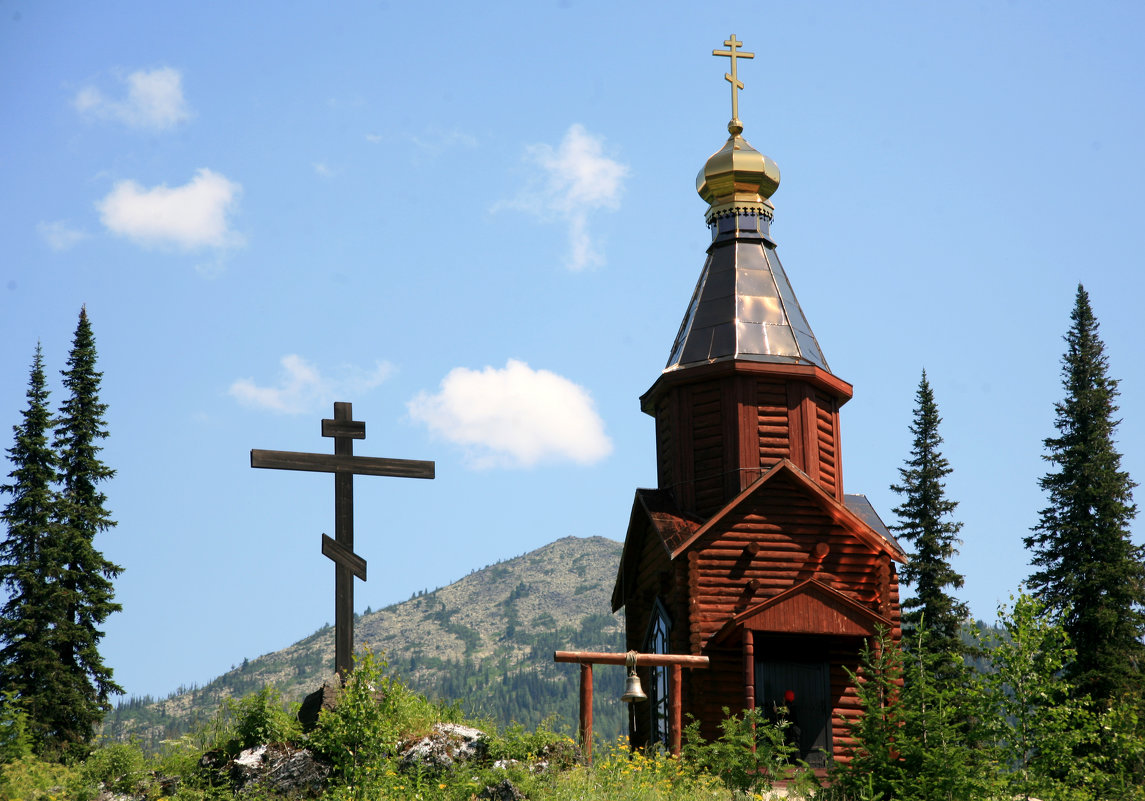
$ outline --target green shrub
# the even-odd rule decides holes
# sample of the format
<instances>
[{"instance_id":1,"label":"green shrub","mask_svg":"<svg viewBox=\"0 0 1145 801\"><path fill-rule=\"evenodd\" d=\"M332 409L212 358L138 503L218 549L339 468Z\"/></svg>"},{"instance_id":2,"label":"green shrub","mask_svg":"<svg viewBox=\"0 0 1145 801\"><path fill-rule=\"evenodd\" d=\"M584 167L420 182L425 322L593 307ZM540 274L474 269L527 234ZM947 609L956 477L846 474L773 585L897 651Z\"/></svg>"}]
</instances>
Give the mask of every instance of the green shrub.
<instances>
[{"instance_id":1,"label":"green shrub","mask_svg":"<svg viewBox=\"0 0 1145 801\"><path fill-rule=\"evenodd\" d=\"M80 774L86 784L97 786L101 784L113 792L124 794L134 793L141 788L146 778L147 770L147 761L143 752L136 742L107 744L94 750L82 764Z\"/></svg>"},{"instance_id":2,"label":"green shrub","mask_svg":"<svg viewBox=\"0 0 1145 801\"><path fill-rule=\"evenodd\" d=\"M366 652L356 659L355 668L347 678L335 708L321 710L316 727L309 735L309 742L319 754L330 760L344 779L351 783L363 778L363 770L368 764L380 762L395 752L401 736L398 713L404 701L404 687L384 675L385 661L375 659L372 653Z\"/></svg>"},{"instance_id":3,"label":"green shrub","mask_svg":"<svg viewBox=\"0 0 1145 801\"><path fill-rule=\"evenodd\" d=\"M27 755L5 764L0 771L0 801L60 801L77 798L81 793L73 791L80 783L79 771L76 767L48 761L31 755Z\"/></svg>"},{"instance_id":4,"label":"green shrub","mask_svg":"<svg viewBox=\"0 0 1145 801\"><path fill-rule=\"evenodd\" d=\"M0 766L27 756L32 752L30 736L27 729L27 713L19 703L15 693L7 690L0 699Z\"/></svg>"},{"instance_id":5,"label":"green shrub","mask_svg":"<svg viewBox=\"0 0 1145 801\"><path fill-rule=\"evenodd\" d=\"M489 735L487 742L487 752L490 760L516 760L522 762L528 762L567 752L570 748L579 753L576 744L568 737L553 730L554 717L545 719L534 731L529 731L521 724L515 723L498 733Z\"/></svg>"},{"instance_id":6,"label":"green shrub","mask_svg":"<svg viewBox=\"0 0 1145 801\"><path fill-rule=\"evenodd\" d=\"M229 698L224 704L226 713L233 717L236 751L274 742L289 742L300 738L301 730L295 714L291 714L284 709L280 694L274 687L268 686L255 693L247 696L235 703Z\"/></svg>"},{"instance_id":7,"label":"green shrub","mask_svg":"<svg viewBox=\"0 0 1145 801\"><path fill-rule=\"evenodd\" d=\"M770 724L759 710L748 710L737 716L731 715L725 706L720 738L707 743L699 733L699 722L693 718L685 728L682 754L689 769L698 774L709 774L718 778L733 792L761 792L770 788L776 778L796 779L802 784L809 782L810 771L805 764L798 763L793 771L791 763L796 748L785 743L785 720Z\"/></svg>"}]
</instances>

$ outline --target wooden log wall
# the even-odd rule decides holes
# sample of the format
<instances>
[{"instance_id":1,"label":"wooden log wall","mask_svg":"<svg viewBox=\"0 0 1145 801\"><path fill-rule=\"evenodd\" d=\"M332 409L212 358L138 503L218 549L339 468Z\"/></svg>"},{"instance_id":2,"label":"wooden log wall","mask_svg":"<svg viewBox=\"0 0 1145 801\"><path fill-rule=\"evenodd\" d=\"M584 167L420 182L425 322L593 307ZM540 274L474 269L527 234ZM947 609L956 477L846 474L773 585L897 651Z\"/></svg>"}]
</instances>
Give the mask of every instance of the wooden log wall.
<instances>
[{"instance_id":1,"label":"wooden log wall","mask_svg":"<svg viewBox=\"0 0 1145 801\"><path fill-rule=\"evenodd\" d=\"M855 536L831 521L822 509L781 476L777 475L757 508L749 513L729 517L719 531L713 531L688 554L690 571L688 582L690 590L691 652L698 653L729 618L808 579L816 578L882 615L897 607L897 580L890 573L889 564ZM827 543L827 554L821 558L814 554L819 543Z\"/></svg>"},{"instance_id":2,"label":"wooden log wall","mask_svg":"<svg viewBox=\"0 0 1145 801\"><path fill-rule=\"evenodd\" d=\"M680 510L704 517L712 515L780 459L789 459L838 500L842 500L838 399L803 381L785 381L745 372L703 383L676 386L659 399L655 409L659 488L671 490Z\"/></svg>"}]
</instances>

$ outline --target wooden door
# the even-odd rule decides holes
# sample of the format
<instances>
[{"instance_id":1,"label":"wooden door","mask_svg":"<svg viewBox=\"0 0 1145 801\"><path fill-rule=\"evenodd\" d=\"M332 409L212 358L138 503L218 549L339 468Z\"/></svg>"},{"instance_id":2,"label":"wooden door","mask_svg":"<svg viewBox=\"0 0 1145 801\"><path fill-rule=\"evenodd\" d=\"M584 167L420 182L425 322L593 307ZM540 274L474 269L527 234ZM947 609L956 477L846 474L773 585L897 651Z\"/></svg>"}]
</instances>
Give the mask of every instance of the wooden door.
<instances>
[{"instance_id":1,"label":"wooden door","mask_svg":"<svg viewBox=\"0 0 1145 801\"><path fill-rule=\"evenodd\" d=\"M831 741L829 683L829 664L825 661L761 661L756 663L757 706L771 719L785 714L791 723L787 728L788 743L798 747L798 756L814 767L827 767L832 747ZM794 701L785 700L793 695Z\"/></svg>"}]
</instances>

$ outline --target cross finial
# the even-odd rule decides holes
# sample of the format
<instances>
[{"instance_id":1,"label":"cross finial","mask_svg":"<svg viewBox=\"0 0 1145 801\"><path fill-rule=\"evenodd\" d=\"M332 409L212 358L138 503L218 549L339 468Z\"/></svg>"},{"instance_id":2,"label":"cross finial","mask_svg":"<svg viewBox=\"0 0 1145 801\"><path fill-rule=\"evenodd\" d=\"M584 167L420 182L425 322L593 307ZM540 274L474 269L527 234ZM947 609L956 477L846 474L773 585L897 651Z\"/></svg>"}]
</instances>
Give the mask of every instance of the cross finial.
<instances>
[{"instance_id":1,"label":"cross finial","mask_svg":"<svg viewBox=\"0 0 1145 801\"><path fill-rule=\"evenodd\" d=\"M729 57L731 62L731 73L725 73L725 78L731 85L732 107L732 121L729 127L736 126L742 131L742 126L738 118L738 97L737 90L744 88L744 84L738 79L736 58L754 58L754 53L746 52L737 50L743 43L737 40L734 32L724 43L728 50L713 50L713 56Z\"/></svg>"}]
</instances>

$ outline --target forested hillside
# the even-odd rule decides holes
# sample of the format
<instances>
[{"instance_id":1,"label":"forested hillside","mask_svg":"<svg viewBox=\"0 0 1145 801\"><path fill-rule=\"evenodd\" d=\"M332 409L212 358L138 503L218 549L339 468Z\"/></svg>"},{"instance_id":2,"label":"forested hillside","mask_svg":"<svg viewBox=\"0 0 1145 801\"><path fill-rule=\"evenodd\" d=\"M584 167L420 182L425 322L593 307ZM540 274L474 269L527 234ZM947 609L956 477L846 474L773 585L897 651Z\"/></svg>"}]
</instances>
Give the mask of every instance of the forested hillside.
<instances>
[{"instance_id":1,"label":"forested hillside","mask_svg":"<svg viewBox=\"0 0 1145 801\"><path fill-rule=\"evenodd\" d=\"M622 618L609 613L611 593L622 544L601 537L583 538L567 537L530 553L480 569L454 583L381 610L360 615L355 624L356 648L369 648L389 661L390 670L416 689L435 699L458 702L467 713L505 724L515 721L531 727L555 714L557 727L571 733L576 725L579 673L574 665L555 665L551 658L555 649L624 651ZM210 718L224 698L240 697L269 684L279 689L287 700L296 701L320 686L333 667L333 628L326 627L287 648L252 659L202 687L182 688L165 699L134 698L122 703L105 718L104 735L117 740L135 736L145 745L155 746ZM618 701L624 687L622 669L595 671L594 728L599 737L609 739L626 730L626 708Z\"/></svg>"}]
</instances>

